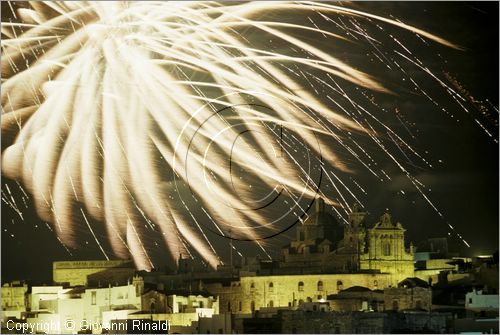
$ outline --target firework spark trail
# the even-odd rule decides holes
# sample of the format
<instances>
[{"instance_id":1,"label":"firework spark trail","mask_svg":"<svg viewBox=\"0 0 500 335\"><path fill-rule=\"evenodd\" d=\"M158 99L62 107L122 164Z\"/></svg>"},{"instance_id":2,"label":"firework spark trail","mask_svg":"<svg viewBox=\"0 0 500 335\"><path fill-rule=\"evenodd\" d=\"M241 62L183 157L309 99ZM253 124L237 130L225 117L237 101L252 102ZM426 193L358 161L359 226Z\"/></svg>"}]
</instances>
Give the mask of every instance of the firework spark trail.
<instances>
[{"instance_id":1,"label":"firework spark trail","mask_svg":"<svg viewBox=\"0 0 500 335\"><path fill-rule=\"evenodd\" d=\"M363 204L358 198L345 184L333 171L330 171L330 172L335 178L348 192L357 203L363 206Z\"/></svg>"},{"instance_id":2,"label":"firework spark trail","mask_svg":"<svg viewBox=\"0 0 500 335\"><path fill-rule=\"evenodd\" d=\"M347 144L345 144L343 140L332 131L330 127L328 127L325 123L320 120L316 120L316 123L321 125L325 129L329 132L329 134L335 138L339 144L349 151L352 155L358 159L366 168L376 176L378 175L369 167L369 165L364 162L360 159L359 155L354 152ZM350 101L353 106L357 106L349 97L345 92L343 92L339 85L330 77L335 84L336 84L340 91L338 91L330 85L318 78L315 78L319 81L322 82L334 91L341 92L344 97ZM336 101L327 96L327 98L337 105L339 108L349 115L350 113ZM366 151L359 146L355 141L352 142L358 147L362 150L361 151L367 155L369 159L373 160ZM364 128L355 118L354 121L358 124L360 128L364 130ZM336 128L340 130L335 124L331 124ZM329 119L328 122L331 123Z\"/></svg>"},{"instance_id":3,"label":"firework spark trail","mask_svg":"<svg viewBox=\"0 0 500 335\"><path fill-rule=\"evenodd\" d=\"M416 137L409 128L407 124L401 119L399 115L397 115L397 109L396 112L396 116L401 125L402 125L411 137L411 138L415 140L416 138Z\"/></svg>"},{"instance_id":4,"label":"firework spark trail","mask_svg":"<svg viewBox=\"0 0 500 335\"><path fill-rule=\"evenodd\" d=\"M413 165L413 162L411 160L402 149L400 146L393 137L390 132L387 132L387 136L388 136L401 153L402 153L409 163Z\"/></svg>"},{"instance_id":5,"label":"firework spark trail","mask_svg":"<svg viewBox=\"0 0 500 335\"><path fill-rule=\"evenodd\" d=\"M24 218L22 213L16 206L5 194L6 193L2 191L2 195L1 197L2 201L15 211L23 221L23 217Z\"/></svg>"},{"instance_id":6,"label":"firework spark trail","mask_svg":"<svg viewBox=\"0 0 500 335\"><path fill-rule=\"evenodd\" d=\"M373 136L371 136L375 142L379 145L381 149L385 151L386 153L406 176L414 186L421 195L426 201L441 218L444 219L444 216L436 206L421 188L422 184L417 181L403 166L385 147L380 140ZM467 242L460 234L456 232L457 237L459 237L468 247L469 245ZM454 229L452 225L448 224L450 228Z\"/></svg>"},{"instance_id":7,"label":"firework spark trail","mask_svg":"<svg viewBox=\"0 0 500 335\"><path fill-rule=\"evenodd\" d=\"M367 192L360 186L358 182L357 182L353 179L350 177L350 179L360 190L363 194L367 195Z\"/></svg>"},{"instance_id":8,"label":"firework spark trail","mask_svg":"<svg viewBox=\"0 0 500 335\"><path fill-rule=\"evenodd\" d=\"M466 98L459 93L454 90L442 80L440 79L426 67L425 68L419 60L415 57L416 61L411 59L407 56L402 54L395 50L395 53L417 66L438 82L454 100L467 114L471 113L467 107L463 104L466 102ZM487 135L496 143L498 143L498 139L479 121L477 119L473 119ZM412 80L413 83L423 92L425 96L429 99L437 106L438 106L437 102L431 98Z\"/></svg>"},{"instance_id":9,"label":"firework spark trail","mask_svg":"<svg viewBox=\"0 0 500 335\"><path fill-rule=\"evenodd\" d=\"M325 174L330 181L332 186L333 186L342 200L344 202L340 202L340 204L342 208L346 214L349 214L350 210L350 208L342 193L337 187L335 183L328 173L323 167L322 169L325 173Z\"/></svg>"},{"instance_id":10,"label":"firework spark trail","mask_svg":"<svg viewBox=\"0 0 500 335\"><path fill-rule=\"evenodd\" d=\"M102 246L94 232L82 208L80 208L81 213L83 218L87 225L93 237L100 249L103 254L108 261L109 259L109 257L108 256L102 247Z\"/></svg>"},{"instance_id":11,"label":"firework spark trail","mask_svg":"<svg viewBox=\"0 0 500 335\"><path fill-rule=\"evenodd\" d=\"M10 38L2 40L3 64L2 129L19 133L14 142L3 150L2 173L17 181L24 200L33 198L39 217L53 223L61 244L76 247L78 232L88 229L102 253L109 258L101 239L108 238L113 254L124 257L131 253L138 267L146 269L153 267L148 231L162 235L174 263L179 256L200 257L215 268L222 260L194 210L197 205L220 236L228 236L227 227L235 228L242 237L255 240L258 247L269 256L259 238L262 234L250 222L275 233L277 229L266 223L265 214L234 210L257 200L244 181L227 175L227 159L229 155L236 166L247 171L252 180L273 190L280 184L288 195L289 211L301 220L305 210L301 198L315 196L311 167L304 169L291 143L300 143L308 155L320 155L334 170L318 163L341 200L334 204L348 213L348 199L360 200L335 172L353 173L331 146L332 141L354 158L378 179L383 179L370 165L378 163L356 137L367 136L396 164L439 215L439 211L423 192L420 184L378 138L378 132L365 116L380 126L407 159L406 149L428 165L425 159L395 132L343 90L343 83L365 90L387 93L387 89L370 75L352 67L316 46L296 36L294 32L308 32L333 41L367 43L385 67L395 66L407 75L403 68L380 51L383 43L363 28L364 19L410 31L423 40L427 39L449 47L459 48L444 39L398 21L341 6L313 2L295 3L283 2L234 4L133 2L124 3L71 2L53 3L32 3L32 9L24 8L15 13L23 22L2 24L2 32ZM416 60L394 51L437 80L458 103L462 96L432 74L399 39L389 33L390 40ZM306 14L307 24L256 18L271 10ZM253 30L285 46L285 52L254 46L252 36L242 34L243 30ZM279 136L268 124L278 124L286 129L285 142L275 147L285 155L277 157L272 145ZM86 227L73 224L73 206L79 202ZM88 219L103 222L108 237L97 236ZM338 32L325 30L312 14L334 24ZM2 192L2 201L23 216L16 202ZM268 107L264 112L250 106L248 102ZM409 77L416 88L429 99L433 100ZM366 195L365 189L350 177L351 181ZM250 132L248 137L238 137L241 130ZM214 202L213 194L228 206ZM266 130L255 135L252 128ZM242 190L239 197L229 191ZM326 89L326 101L320 99ZM475 121L487 132L481 121ZM239 146L232 148L237 138Z\"/></svg>"},{"instance_id":12,"label":"firework spark trail","mask_svg":"<svg viewBox=\"0 0 500 335\"><path fill-rule=\"evenodd\" d=\"M386 177L389 182L391 179L387 173L382 169L381 170L381 171L385 177Z\"/></svg>"},{"instance_id":13,"label":"firework spark trail","mask_svg":"<svg viewBox=\"0 0 500 335\"><path fill-rule=\"evenodd\" d=\"M406 148L409 150L424 163L429 166L429 164L425 158L420 154L410 145L405 141L394 131L384 123L372 113L371 113L365 108L361 105L352 101L353 105L356 109L361 110L368 115L373 119L380 125L390 134L391 134L397 138L404 146ZM373 128L369 122L367 122L368 125L373 129ZM373 135L372 138L374 138Z\"/></svg>"},{"instance_id":14,"label":"firework spark trail","mask_svg":"<svg viewBox=\"0 0 500 335\"><path fill-rule=\"evenodd\" d=\"M346 219L345 216L340 213L338 209L334 206L332 206L333 211L336 213L337 218L341 219L342 220L344 224L349 225L349 223ZM321 190L319 193L322 197L327 198L328 198ZM337 203L340 203L340 200L339 202L337 198Z\"/></svg>"}]
</instances>

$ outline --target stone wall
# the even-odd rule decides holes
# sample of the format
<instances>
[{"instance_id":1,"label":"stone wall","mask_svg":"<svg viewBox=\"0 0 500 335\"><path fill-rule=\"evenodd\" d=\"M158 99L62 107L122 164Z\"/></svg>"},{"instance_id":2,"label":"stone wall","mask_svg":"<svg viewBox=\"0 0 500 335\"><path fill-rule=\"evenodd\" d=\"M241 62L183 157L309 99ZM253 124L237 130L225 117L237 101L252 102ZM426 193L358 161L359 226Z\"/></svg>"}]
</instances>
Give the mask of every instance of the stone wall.
<instances>
[{"instance_id":1,"label":"stone wall","mask_svg":"<svg viewBox=\"0 0 500 335\"><path fill-rule=\"evenodd\" d=\"M327 274L305 275L267 276L241 277L239 281L234 281L228 287L221 284L206 284L204 288L212 294L220 296L220 313L231 311L235 313L250 313L263 307L279 307L298 306L301 302L325 300L328 295L335 294L341 290L354 286L361 286L373 289L382 289L391 285L391 276L387 274L371 274L358 273L354 274Z\"/></svg>"},{"instance_id":2,"label":"stone wall","mask_svg":"<svg viewBox=\"0 0 500 335\"><path fill-rule=\"evenodd\" d=\"M73 261L53 262L53 281L56 283L66 283L71 286L88 285L88 276L95 276L96 284L100 283L102 285L112 284L116 286L116 281L123 285L123 278L132 276L135 270L134 264L129 261L117 260L113 260L111 261Z\"/></svg>"},{"instance_id":3,"label":"stone wall","mask_svg":"<svg viewBox=\"0 0 500 335\"><path fill-rule=\"evenodd\" d=\"M429 288L415 287L413 288L389 288L384 290L384 294L385 310L400 310L417 309L430 310L432 301L432 293Z\"/></svg>"}]
</instances>

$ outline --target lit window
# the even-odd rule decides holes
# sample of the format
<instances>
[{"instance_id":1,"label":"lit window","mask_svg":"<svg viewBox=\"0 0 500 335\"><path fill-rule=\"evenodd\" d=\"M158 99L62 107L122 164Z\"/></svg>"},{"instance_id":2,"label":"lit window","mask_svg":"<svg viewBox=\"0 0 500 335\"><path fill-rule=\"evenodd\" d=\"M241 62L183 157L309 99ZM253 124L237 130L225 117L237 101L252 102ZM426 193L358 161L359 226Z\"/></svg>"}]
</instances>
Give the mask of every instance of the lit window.
<instances>
[{"instance_id":1,"label":"lit window","mask_svg":"<svg viewBox=\"0 0 500 335\"><path fill-rule=\"evenodd\" d=\"M385 243L383 247L383 252L384 256L390 256L391 254L391 247L390 243Z\"/></svg>"},{"instance_id":2,"label":"lit window","mask_svg":"<svg viewBox=\"0 0 500 335\"><path fill-rule=\"evenodd\" d=\"M322 281L318 281L317 286L317 290L319 291L323 291L323 283Z\"/></svg>"}]
</instances>

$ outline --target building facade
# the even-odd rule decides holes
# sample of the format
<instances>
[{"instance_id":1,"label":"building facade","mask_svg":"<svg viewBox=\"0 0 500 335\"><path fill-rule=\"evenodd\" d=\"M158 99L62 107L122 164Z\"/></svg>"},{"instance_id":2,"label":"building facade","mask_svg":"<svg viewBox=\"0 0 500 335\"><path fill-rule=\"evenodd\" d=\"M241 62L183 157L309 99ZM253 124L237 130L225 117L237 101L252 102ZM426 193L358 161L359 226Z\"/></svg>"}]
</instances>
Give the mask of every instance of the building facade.
<instances>
[{"instance_id":1,"label":"building facade","mask_svg":"<svg viewBox=\"0 0 500 335\"><path fill-rule=\"evenodd\" d=\"M28 303L28 286L24 283L17 281L3 284L1 288L1 316L0 314L2 320L7 318L12 317L20 318L22 312L26 311Z\"/></svg>"},{"instance_id":2,"label":"building facade","mask_svg":"<svg viewBox=\"0 0 500 335\"><path fill-rule=\"evenodd\" d=\"M297 307L303 303L322 301L326 300L328 295L337 293L347 288L355 286L362 286L372 289L376 289L380 287L386 287L391 285L391 275L381 273L358 273L344 274L324 274L259 276L243 276L227 285L221 283L205 284L205 288L213 294L219 296L221 313L230 312L240 314L251 313L264 307Z\"/></svg>"},{"instance_id":3,"label":"building facade","mask_svg":"<svg viewBox=\"0 0 500 335\"><path fill-rule=\"evenodd\" d=\"M393 286L405 278L414 276L414 252L412 244L407 249L405 242L405 230L400 223L392 223L390 214L385 213L373 227L369 228L366 222L367 213L363 210L359 204L354 204L348 218L350 224L343 226L339 225L335 219L325 211L323 200L317 199L314 213L301 225L297 227L296 239L283 248L283 258L279 265L280 273L356 273L362 271L372 271L391 274Z\"/></svg>"},{"instance_id":4,"label":"building facade","mask_svg":"<svg viewBox=\"0 0 500 335\"><path fill-rule=\"evenodd\" d=\"M125 284L128 279L132 277L135 272L135 266L132 261L122 260L99 260L97 261L63 261L53 262L53 281L59 284L63 284L71 286L86 285L99 285L106 286L110 284L114 285Z\"/></svg>"},{"instance_id":5,"label":"building facade","mask_svg":"<svg viewBox=\"0 0 500 335\"><path fill-rule=\"evenodd\" d=\"M397 283L409 277L414 277L414 251L411 243L410 248L406 250L405 241L405 230L401 224L392 222L390 214L386 213L381 216L380 221L375 224L373 228L367 230L366 234L367 238L367 243L366 252L360 254L360 260L359 265L361 270L378 270L384 273L389 273L393 278L393 283Z\"/></svg>"},{"instance_id":6,"label":"building facade","mask_svg":"<svg viewBox=\"0 0 500 335\"><path fill-rule=\"evenodd\" d=\"M208 283L204 286L209 292L220 296L220 312L249 313L264 307L294 307L306 302L323 301L328 296L354 286L361 286L373 290L394 286L406 278L414 276L413 248L405 249L405 230L400 223L393 224L388 213L384 214L372 228L368 228L366 222L366 212L356 203L349 217L349 225L344 227L339 225L334 218L325 211L322 199L316 199L315 211L302 225L297 227L296 238L283 248L283 257L281 261L273 265L271 270L263 268L262 262L246 262L253 265L245 269L247 274L240 273L239 279L229 282Z\"/></svg>"}]
</instances>

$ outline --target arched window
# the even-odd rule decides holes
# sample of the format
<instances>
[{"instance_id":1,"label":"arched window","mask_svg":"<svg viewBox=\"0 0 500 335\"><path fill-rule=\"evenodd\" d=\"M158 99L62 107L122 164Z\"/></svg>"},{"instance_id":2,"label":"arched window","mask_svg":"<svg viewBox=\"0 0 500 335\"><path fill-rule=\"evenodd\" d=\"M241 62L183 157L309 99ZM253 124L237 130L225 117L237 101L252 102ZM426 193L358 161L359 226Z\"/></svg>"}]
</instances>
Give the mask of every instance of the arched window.
<instances>
[{"instance_id":1,"label":"arched window","mask_svg":"<svg viewBox=\"0 0 500 335\"><path fill-rule=\"evenodd\" d=\"M255 310L255 302L253 301L251 301L251 303L250 307L252 312L256 311Z\"/></svg>"},{"instance_id":2,"label":"arched window","mask_svg":"<svg viewBox=\"0 0 500 335\"><path fill-rule=\"evenodd\" d=\"M243 302L239 301L239 307L238 305L239 308L240 313L242 310L242 303Z\"/></svg>"},{"instance_id":3,"label":"arched window","mask_svg":"<svg viewBox=\"0 0 500 335\"><path fill-rule=\"evenodd\" d=\"M391 244L389 243L384 243L383 246L383 255L386 256L390 256L391 254Z\"/></svg>"},{"instance_id":4,"label":"arched window","mask_svg":"<svg viewBox=\"0 0 500 335\"><path fill-rule=\"evenodd\" d=\"M252 289L256 288L255 287L255 283L253 282L251 282L250 287Z\"/></svg>"},{"instance_id":5,"label":"arched window","mask_svg":"<svg viewBox=\"0 0 500 335\"><path fill-rule=\"evenodd\" d=\"M268 307L274 307L274 305L273 300L270 300L268 305L270 306Z\"/></svg>"},{"instance_id":6,"label":"arched window","mask_svg":"<svg viewBox=\"0 0 500 335\"><path fill-rule=\"evenodd\" d=\"M229 300L227 303L227 308L228 312L231 312L231 303Z\"/></svg>"},{"instance_id":7,"label":"arched window","mask_svg":"<svg viewBox=\"0 0 500 335\"><path fill-rule=\"evenodd\" d=\"M303 291L304 289L304 284L301 280L298 284L298 291Z\"/></svg>"},{"instance_id":8,"label":"arched window","mask_svg":"<svg viewBox=\"0 0 500 335\"><path fill-rule=\"evenodd\" d=\"M274 289L274 285L273 282L270 282L268 285L269 290L271 293Z\"/></svg>"},{"instance_id":9,"label":"arched window","mask_svg":"<svg viewBox=\"0 0 500 335\"><path fill-rule=\"evenodd\" d=\"M303 298L302 300L301 298L298 303L299 305L299 306L303 304L304 302Z\"/></svg>"},{"instance_id":10,"label":"arched window","mask_svg":"<svg viewBox=\"0 0 500 335\"><path fill-rule=\"evenodd\" d=\"M398 300L393 300L393 309L394 311L398 311L399 307L399 303Z\"/></svg>"},{"instance_id":11,"label":"arched window","mask_svg":"<svg viewBox=\"0 0 500 335\"><path fill-rule=\"evenodd\" d=\"M340 280L338 280L337 283L337 291L339 291L343 290L343 282Z\"/></svg>"},{"instance_id":12,"label":"arched window","mask_svg":"<svg viewBox=\"0 0 500 335\"><path fill-rule=\"evenodd\" d=\"M323 288L323 283L322 281L318 281L317 286L317 290L319 291L323 291L324 287Z\"/></svg>"},{"instance_id":13,"label":"arched window","mask_svg":"<svg viewBox=\"0 0 500 335\"><path fill-rule=\"evenodd\" d=\"M378 288L378 281L376 280L374 280L373 284L374 288Z\"/></svg>"}]
</instances>

